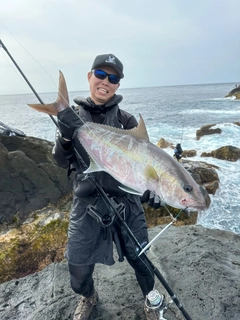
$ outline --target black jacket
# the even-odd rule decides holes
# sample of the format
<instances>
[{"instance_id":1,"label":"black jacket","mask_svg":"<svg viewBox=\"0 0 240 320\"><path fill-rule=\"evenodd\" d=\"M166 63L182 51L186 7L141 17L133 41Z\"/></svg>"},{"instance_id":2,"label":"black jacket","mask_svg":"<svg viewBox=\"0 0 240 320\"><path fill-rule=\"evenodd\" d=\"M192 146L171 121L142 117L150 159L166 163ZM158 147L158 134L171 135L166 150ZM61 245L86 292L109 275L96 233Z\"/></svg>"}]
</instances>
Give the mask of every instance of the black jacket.
<instances>
[{"instance_id":1,"label":"black jacket","mask_svg":"<svg viewBox=\"0 0 240 320\"><path fill-rule=\"evenodd\" d=\"M69 167L75 172L74 181L74 193L79 197L84 197L94 192L95 190L94 184L82 173L89 167L89 157L77 138L77 137L71 142L66 142L59 136L56 141L53 151L53 157L58 166L65 168ZM113 98L104 105L95 105L90 98L85 99L75 98L74 101L78 105L75 110L83 120L112 126L124 129L131 129L137 126L137 121L135 117L127 112L120 109L118 105L122 100L122 96L118 95L114 95ZM119 184L115 179L105 172L96 172L94 175L105 191L107 193L111 196L120 196L125 194L125 192L118 188ZM75 149L80 156L80 159L76 154Z\"/></svg>"}]
</instances>

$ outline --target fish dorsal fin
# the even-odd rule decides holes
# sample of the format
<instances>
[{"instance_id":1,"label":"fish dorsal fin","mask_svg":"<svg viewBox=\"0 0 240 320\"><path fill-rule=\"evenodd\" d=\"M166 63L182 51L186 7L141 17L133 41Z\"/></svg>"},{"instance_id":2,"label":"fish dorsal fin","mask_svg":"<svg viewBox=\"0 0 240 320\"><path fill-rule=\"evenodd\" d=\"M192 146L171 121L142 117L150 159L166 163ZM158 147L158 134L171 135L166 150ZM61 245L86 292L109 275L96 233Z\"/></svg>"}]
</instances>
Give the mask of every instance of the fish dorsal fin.
<instances>
[{"instance_id":1,"label":"fish dorsal fin","mask_svg":"<svg viewBox=\"0 0 240 320\"><path fill-rule=\"evenodd\" d=\"M144 140L148 142L149 142L149 138L147 130L143 119L141 115L139 113L140 119L138 126L128 130L122 129L117 128L105 125L99 124L93 124L105 128L110 131L119 133L132 136L139 140Z\"/></svg>"},{"instance_id":2,"label":"fish dorsal fin","mask_svg":"<svg viewBox=\"0 0 240 320\"><path fill-rule=\"evenodd\" d=\"M141 115L142 114L139 114L140 120L138 126L132 129L128 130L129 134L133 136L137 139L144 140L148 142L149 142L149 138L147 130L143 119Z\"/></svg>"}]
</instances>

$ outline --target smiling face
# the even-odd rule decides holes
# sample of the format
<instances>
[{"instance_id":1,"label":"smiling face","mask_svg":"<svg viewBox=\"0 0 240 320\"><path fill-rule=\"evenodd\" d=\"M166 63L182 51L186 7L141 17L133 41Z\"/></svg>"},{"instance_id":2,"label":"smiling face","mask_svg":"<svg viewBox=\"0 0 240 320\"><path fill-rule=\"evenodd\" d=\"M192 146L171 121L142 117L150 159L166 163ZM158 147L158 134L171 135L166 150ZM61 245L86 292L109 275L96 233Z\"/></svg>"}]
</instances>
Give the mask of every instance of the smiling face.
<instances>
[{"instance_id":1,"label":"smiling face","mask_svg":"<svg viewBox=\"0 0 240 320\"><path fill-rule=\"evenodd\" d=\"M93 100L95 104L103 104L110 100L113 96L119 87L120 83L116 84L113 84L109 82L108 77L102 80L95 77L93 73L89 71L88 76L88 80L90 88L90 96L92 100ZM106 72L106 73L111 74L118 75L116 71L112 68L108 66L100 66L102 67L97 68Z\"/></svg>"}]
</instances>

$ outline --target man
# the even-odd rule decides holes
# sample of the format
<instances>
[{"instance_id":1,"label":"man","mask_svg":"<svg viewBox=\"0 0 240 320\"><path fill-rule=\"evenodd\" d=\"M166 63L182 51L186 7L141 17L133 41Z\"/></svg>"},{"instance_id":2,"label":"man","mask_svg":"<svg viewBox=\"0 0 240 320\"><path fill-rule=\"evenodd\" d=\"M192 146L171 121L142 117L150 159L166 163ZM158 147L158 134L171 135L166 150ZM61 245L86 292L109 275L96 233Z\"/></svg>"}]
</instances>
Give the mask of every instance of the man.
<instances>
[{"instance_id":1,"label":"man","mask_svg":"<svg viewBox=\"0 0 240 320\"><path fill-rule=\"evenodd\" d=\"M177 159L178 163L181 158L181 154L182 156L183 151L181 147L181 145L179 142L174 149L174 157Z\"/></svg>"},{"instance_id":2,"label":"man","mask_svg":"<svg viewBox=\"0 0 240 320\"><path fill-rule=\"evenodd\" d=\"M88 79L90 91L90 97L86 99L77 98L73 100L79 105L74 108L79 117L69 108L58 113L58 119L60 134L56 141L53 151L54 159L58 165L75 171L74 180L74 195L70 217L67 251L65 255L68 261L72 289L81 296L74 315L73 320L87 320L98 300L98 295L94 286L93 273L95 264L100 263L113 266L113 242L115 242L119 257L119 261L123 261L125 257L134 270L144 297L154 288L154 272L144 258L139 258L136 246L124 231L118 218L111 220L110 211L104 200L97 191L93 180L87 175L83 173L89 165L89 158L86 152L74 136L74 131L82 124L82 120L89 121L125 129L130 129L137 126L137 122L134 116L120 109L118 104L122 101L122 96L115 94L120 85L120 79L124 78L123 65L119 59L112 54L103 54L97 56L94 61L91 70L88 74ZM148 236L146 223L140 197L127 193L119 188L119 182L105 172L96 172L94 176L116 207L121 203L124 209L120 212L134 235L143 248L148 242ZM159 319L159 310L149 308L146 304L145 309L147 320ZM144 201L149 201L150 192L146 192ZM156 203L154 198L155 208Z\"/></svg>"}]
</instances>

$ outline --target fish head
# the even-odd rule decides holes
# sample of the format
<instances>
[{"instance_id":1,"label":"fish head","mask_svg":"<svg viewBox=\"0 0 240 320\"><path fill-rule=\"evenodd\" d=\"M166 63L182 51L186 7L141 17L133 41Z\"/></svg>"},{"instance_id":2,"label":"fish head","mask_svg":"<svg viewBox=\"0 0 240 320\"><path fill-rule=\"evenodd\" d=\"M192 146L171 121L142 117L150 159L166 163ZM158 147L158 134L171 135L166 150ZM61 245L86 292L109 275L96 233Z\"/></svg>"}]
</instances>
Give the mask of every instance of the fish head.
<instances>
[{"instance_id":1,"label":"fish head","mask_svg":"<svg viewBox=\"0 0 240 320\"><path fill-rule=\"evenodd\" d=\"M196 211L206 210L210 205L211 201L209 195L204 187L198 185L187 170L180 166L179 171L175 171L173 175L168 171L162 174L161 178L161 187L159 183L159 189L157 193L164 202L173 207L181 209L190 209Z\"/></svg>"}]
</instances>

